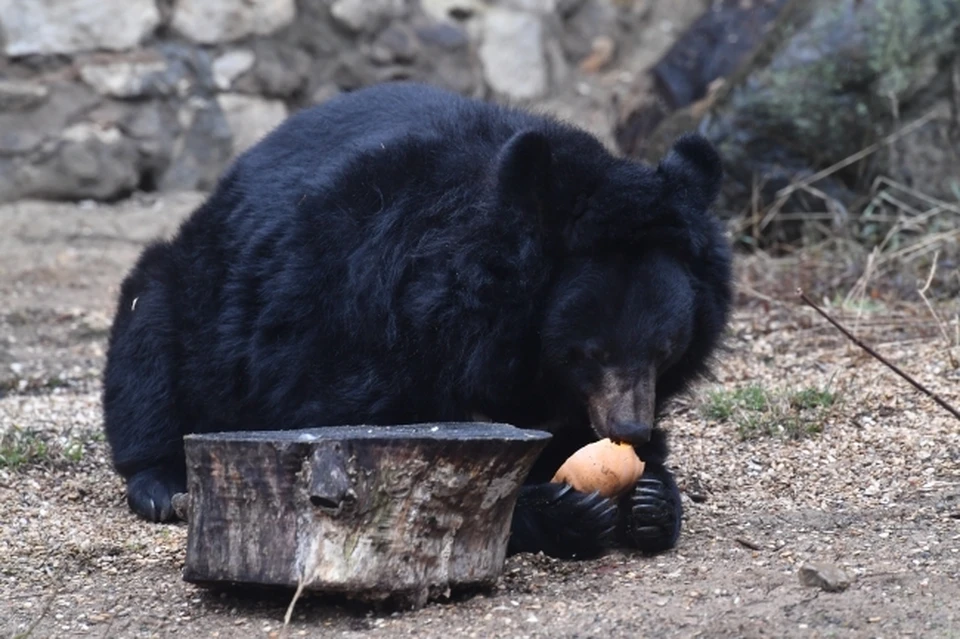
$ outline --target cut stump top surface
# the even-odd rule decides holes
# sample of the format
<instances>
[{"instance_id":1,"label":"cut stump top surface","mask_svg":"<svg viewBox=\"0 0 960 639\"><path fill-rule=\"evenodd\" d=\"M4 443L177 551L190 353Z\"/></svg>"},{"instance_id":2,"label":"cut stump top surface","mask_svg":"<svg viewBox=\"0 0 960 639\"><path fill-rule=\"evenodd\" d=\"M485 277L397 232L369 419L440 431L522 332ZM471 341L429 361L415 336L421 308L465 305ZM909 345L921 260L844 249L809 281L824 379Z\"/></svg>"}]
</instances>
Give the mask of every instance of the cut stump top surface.
<instances>
[{"instance_id":1,"label":"cut stump top surface","mask_svg":"<svg viewBox=\"0 0 960 639\"><path fill-rule=\"evenodd\" d=\"M376 425L327 426L310 429L238 431L196 434L186 435L185 441L209 442L213 441L228 442L264 442L268 441L308 443L325 440L393 440L448 440L455 441L488 440L519 441L523 442L548 440L552 435L545 431L520 428L507 424L484 422L436 422L432 423L381 426Z\"/></svg>"}]
</instances>

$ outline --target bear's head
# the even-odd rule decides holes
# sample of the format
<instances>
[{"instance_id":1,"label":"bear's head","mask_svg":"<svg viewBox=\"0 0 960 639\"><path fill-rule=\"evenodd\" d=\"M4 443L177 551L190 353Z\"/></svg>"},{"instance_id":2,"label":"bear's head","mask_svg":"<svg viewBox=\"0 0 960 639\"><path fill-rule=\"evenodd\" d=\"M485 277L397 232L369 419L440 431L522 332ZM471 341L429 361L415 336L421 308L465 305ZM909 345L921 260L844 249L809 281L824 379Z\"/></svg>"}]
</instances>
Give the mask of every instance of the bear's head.
<instances>
[{"instance_id":1,"label":"bear's head","mask_svg":"<svg viewBox=\"0 0 960 639\"><path fill-rule=\"evenodd\" d=\"M691 133L678 139L656 167L603 154L586 159L561 151L548 135L529 132L517 134L511 142L515 168L500 174L524 177L508 187L514 195L514 205L536 214L546 250L556 264L541 323L541 372L565 410L586 412L596 435L641 445L650 438L656 414L666 401L704 372L727 322L731 300L731 250L719 222L709 210L720 189L722 170L719 156L707 139Z\"/></svg>"}]
</instances>

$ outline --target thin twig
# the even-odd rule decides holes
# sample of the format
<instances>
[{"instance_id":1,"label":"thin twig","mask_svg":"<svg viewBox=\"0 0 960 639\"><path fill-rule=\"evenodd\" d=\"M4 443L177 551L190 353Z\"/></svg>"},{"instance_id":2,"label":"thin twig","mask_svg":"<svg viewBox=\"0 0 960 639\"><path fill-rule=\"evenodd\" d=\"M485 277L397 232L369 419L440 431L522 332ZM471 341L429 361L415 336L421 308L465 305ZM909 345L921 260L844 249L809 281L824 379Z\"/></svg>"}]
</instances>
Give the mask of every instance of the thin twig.
<instances>
[{"instance_id":1,"label":"thin twig","mask_svg":"<svg viewBox=\"0 0 960 639\"><path fill-rule=\"evenodd\" d=\"M305 579L302 577L298 581L298 585L292 599L289 604L285 614L281 634L285 636L296 604L303 592L305 583Z\"/></svg>"},{"instance_id":2,"label":"thin twig","mask_svg":"<svg viewBox=\"0 0 960 639\"><path fill-rule=\"evenodd\" d=\"M924 386L864 343L852 334L808 297L800 287L797 291L798 296L859 347L885 365L911 384L918 390L925 394L960 421L960 411L953 407L935 393Z\"/></svg>"}]
</instances>

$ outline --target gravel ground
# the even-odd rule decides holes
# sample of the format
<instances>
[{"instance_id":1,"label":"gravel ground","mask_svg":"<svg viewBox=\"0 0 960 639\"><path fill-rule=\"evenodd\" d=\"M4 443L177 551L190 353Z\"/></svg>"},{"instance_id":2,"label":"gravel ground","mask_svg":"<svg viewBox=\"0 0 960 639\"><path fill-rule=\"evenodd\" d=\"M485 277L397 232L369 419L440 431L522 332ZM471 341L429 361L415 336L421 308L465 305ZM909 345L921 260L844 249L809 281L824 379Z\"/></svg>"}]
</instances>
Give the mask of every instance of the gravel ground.
<instances>
[{"instance_id":1,"label":"gravel ground","mask_svg":"<svg viewBox=\"0 0 960 639\"><path fill-rule=\"evenodd\" d=\"M742 298L713 382L677 405L666 421L673 434L674 458L688 513L684 535L675 551L650 559L619 551L593 561L565 563L528 555L511 558L495 591L434 603L416 612L370 611L335 600L309 596L297 603L288 636L653 637L960 637L960 423L853 346L782 291L802 282L794 271L770 278L775 265L750 263L739 270L760 269L783 290L758 290L754 282ZM6 636L65 637L278 637L290 594L212 593L182 582L186 527L147 525L127 513L121 483L110 471L98 404L105 338L119 281L145 239L171 231L201 196L187 193L100 207L31 203L0 207L0 454L0 633ZM873 303L842 316L869 342L954 404L960 406L960 372L952 366L941 335L924 307ZM806 562L822 562L845 571L852 585L839 593L802 585L798 573ZM798 389L830 390L833 404L801 410L793 405ZM736 407L737 388L764 396L764 408ZM795 439L776 432L779 428L819 431Z\"/></svg>"}]
</instances>

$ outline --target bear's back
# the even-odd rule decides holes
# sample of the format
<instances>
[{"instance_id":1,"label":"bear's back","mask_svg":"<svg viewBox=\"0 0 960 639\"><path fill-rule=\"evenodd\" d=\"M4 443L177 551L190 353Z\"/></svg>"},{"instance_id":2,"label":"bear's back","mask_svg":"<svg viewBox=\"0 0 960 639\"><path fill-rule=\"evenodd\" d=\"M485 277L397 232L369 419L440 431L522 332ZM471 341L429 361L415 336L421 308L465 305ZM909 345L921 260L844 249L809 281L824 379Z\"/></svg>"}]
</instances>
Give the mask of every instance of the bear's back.
<instances>
[{"instance_id":1,"label":"bear's back","mask_svg":"<svg viewBox=\"0 0 960 639\"><path fill-rule=\"evenodd\" d=\"M542 128L551 124L534 116L499 106L472 100L431 87L404 83L389 83L338 96L325 103L296 113L239 158L235 170L239 179L294 189L321 190L332 178L348 172L362 158L364 162L377 164L379 157L384 160L381 170L400 168L406 173L419 173L418 178L429 179L434 172L418 171L417 163L429 159L435 167L442 166L448 176L461 178L488 162L514 133L525 128ZM251 189L246 194L256 195Z\"/></svg>"},{"instance_id":2,"label":"bear's back","mask_svg":"<svg viewBox=\"0 0 960 639\"><path fill-rule=\"evenodd\" d=\"M377 414L368 394L400 377L406 386L381 412L395 416L405 412L395 402L417 406L439 401L450 406L454 396L475 391L462 380L465 357L486 375L502 378L516 375L518 344L525 341L547 273L531 220L493 205L488 177L502 147L518 130L535 129L553 133L560 153L569 130L549 120L426 87L398 83L369 88L295 114L238 159L208 201L185 223L171 249L181 269L175 321L186 345L182 376L193 385L190 395L208 401L219 394L232 396L210 403L233 423L259 414L259 421L280 419L284 406L301 405L304 412L322 404L327 418L340 419L363 406ZM376 362L346 356L347 346L359 353L379 353ZM337 371L318 371L313 361L340 361ZM224 374L237 382L233 389L220 383ZM430 418L455 416L445 408ZM304 403L304 387L315 400ZM210 415L196 415L199 421L213 421Z\"/></svg>"}]
</instances>

